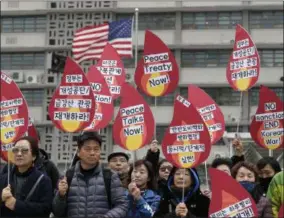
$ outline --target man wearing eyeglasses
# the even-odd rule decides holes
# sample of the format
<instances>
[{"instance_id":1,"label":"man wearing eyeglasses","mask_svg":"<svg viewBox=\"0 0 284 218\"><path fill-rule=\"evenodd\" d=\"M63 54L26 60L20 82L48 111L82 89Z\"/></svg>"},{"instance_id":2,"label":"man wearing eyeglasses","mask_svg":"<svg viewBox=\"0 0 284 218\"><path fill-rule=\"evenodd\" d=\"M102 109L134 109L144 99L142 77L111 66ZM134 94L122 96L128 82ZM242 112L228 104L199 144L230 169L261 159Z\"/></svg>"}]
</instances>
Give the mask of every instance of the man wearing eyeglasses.
<instances>
[{"instance_id":1,"label":"man wearing eyeglasses","mask_svg":"<svg viewBox=\"0 0 284 218\"><path fill-rule=\"evenodd\" d=\"M118 175L114 172L107 179L105 171L99 163L100 159L102 140L100 136L95 132L84 132L78 139L78 148L77 155L79 159L76 163L74 167L67 171L66 176L58 182L58 191L53 202L53 212L56 217L89 217L96 218L100 217L107 218L121 218L125 217L128 209L128 203Z\"/></svg>"}]
</instances>

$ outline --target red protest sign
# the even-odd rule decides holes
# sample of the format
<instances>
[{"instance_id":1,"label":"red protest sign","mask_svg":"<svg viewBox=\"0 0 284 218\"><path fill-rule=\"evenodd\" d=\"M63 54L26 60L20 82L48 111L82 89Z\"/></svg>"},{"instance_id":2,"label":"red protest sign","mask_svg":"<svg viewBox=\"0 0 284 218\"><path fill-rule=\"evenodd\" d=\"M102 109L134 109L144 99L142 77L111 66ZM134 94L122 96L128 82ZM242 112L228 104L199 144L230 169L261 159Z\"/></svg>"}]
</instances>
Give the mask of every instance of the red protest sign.
<instances>
[{"instance_id":1,"label":"red protest sign","mask_svg":"<svg viewBox=\"0 0 284 218\"><path fill-rule=\"evenodd\" d=\"M182 168L187 168L196 167L207 159L210 153L211 148L210 137L208 130L202 118L194 106L188 101L178 94L175 99L174 106L174 113L173 118L168 128L165 133L162 143L162 150L167 160L177 167Z\"/></svg>"},{"instance_id":2,"label":"red protest sign","mask_svg":"<svg viewBox=\"0 0 284 218\"><path fill-rule=\"evenodd\" d=\"M0 156L3 160L8 161L8 155L11 162L14 158L13 153L11 151L12 146L13 148L14 143L11 143L7 144L1 144L0 155ZM36 128L35 127L30 117L29 120L28 128L27 132L23 135L27 135L30 136L34 138L39 142L39 139Z\"/></svg>"},{"instance_id":3,"label":"red protest sign","mask_svg":"<svg viewBox=\"0 0 284 218\"><path fill-rule=\"evenodd\" d=\"M57 89L56 89L48 108L49 116L52 121L57 128L62 130L66 132L77 132L82 130L91 124L94 117L95 109L95 102L94 95L91 89L89 82L86 77L83 71L71 58L67 57L65 66L64 71L61 82Z\"/></svg>"},{"instance_id":4,"label":"red protest sign","mask_svg":"<svg viewBox=\"0 0 284 218\"><path fill-rule=\"evenodd\" d=\"M119 55L116 50L111 44L107 43L102 54L101 58L97 64L97 68L101 73L104 77L109 87L110 92L114 100L120 96L121 92L121 87L122 85L125 81L125 71L123 63L121 60Z\"/></svg>"},{"instance_id":5,"label":"red protest sign","mask_svg":"<svg viewBox=\"0 0 284 218\"><path fill-rule=\"evenodd\" d=\"M220 108L212 98L204 91L198 87L194 85L188 85L188 100L195 106L202 117L208 129L210 136L211 140L211 144L214 144L221 139L225 130L225 123L224 116Z\"/></svg>"},{"instance_id":6,"label":"red protest sign","mask_svg":"<svg viewBox=\"0 0 284 218\"><path fill-rule=\"evenodd\" d=\"M28 116L28 107L26 102L20 90L15 82L8 76L5 73L1 72L1 144L8 144L15 141L23 135L27 131L29 119Z\"/></svg>"},{"instance_id":7,"label":"red protest sign","mask_svg":"<svg viewBox=\"0 0 284 218\"><path fill-rule=\"evenodd\" d=\"M105 128L112 119L114 108L111 94L110 93L109 88L104 78L101 73L97 70L96 66L91 66L86 76L90 84L92 89L95 96L96 106L94 119L89 127L85 128L85 130L92 131L96 131L100 129Z\"/></svg>"},{"instance_id":8,"label":"red protest sign","mask_svg":"<svg viewBox=\"0 0 284 218\"><path fill-rule=\"evenodd\" d=\"M177 88L179 79L179 70L174 56L169 49L161 39L150 31L146 30L145 34L144 49L143 58L139 62L136 69L135 74L135 82L137 86L141 90L145 93L150 96L163 96L173 91Z\"/></svg>"},{"instance_id":9,"label":"red protest sign","mask_svg":"<svg viewBox=\"0 0 284 218\"><path fill-rule=\"evenodd\" d=\"M284 218L284 203L283 203L280 209L278 214L278 218Z\"/></svg>"},{"instance_id":10,"label":"red protest sign","mask_svg":"<svg viewBox=\"0 0 284 218\"><path fill-rule=\"evenodd\" d=\"M209 217L258 217L257 208L253 198L251 196L237 181L227 174L219 170L213 168L209 168L209 173L211 180L212 197L210 203L208 218Z\"/></svg>"},{"instance_id":11,"label":"red protest sign","mask_svg":"<svg viewBox=\"0 0 284 218\"><path fill-rule=\"evenodd\" d=\"M230 57L227 67L226 73L227 79L230 85L234 90L245 91L249 89L254 86L258 79L260 71L260 60L258 52L256 47L249 34L239 23L236 27L235 40L233 51Z\"/></svg>"},{"instance_id":12,"label":"red protest sign","mask_svg":"<svg viewBox=\"0 0 284 218\"><path fill-rule=\"evenodd\" d=\"M260 146L264 148L270 149L272 150L284 147L284 142L283 144L284 136L283 137L284 120L283 103L272 90L264 86L261 86L259 94L259 102L258 107L250 126L250 133L253 140Z\"/></svg>"},{"instance_id":13,"label":"red protest sign","mask_svg":"<svg viewBox=\"0 0 284 218\"><path fill-rule=\"evenodd\" d=\"M138 149L149 143L153 136L154 132L154 128L155 124L153 115L150 108L146 102L136 89L127 83L122 86L121 101L120 108L116 117L115 121L113 125L113 134L114 142L122 147L122 148L133 151Z\"/></svg>"}]
</instances>

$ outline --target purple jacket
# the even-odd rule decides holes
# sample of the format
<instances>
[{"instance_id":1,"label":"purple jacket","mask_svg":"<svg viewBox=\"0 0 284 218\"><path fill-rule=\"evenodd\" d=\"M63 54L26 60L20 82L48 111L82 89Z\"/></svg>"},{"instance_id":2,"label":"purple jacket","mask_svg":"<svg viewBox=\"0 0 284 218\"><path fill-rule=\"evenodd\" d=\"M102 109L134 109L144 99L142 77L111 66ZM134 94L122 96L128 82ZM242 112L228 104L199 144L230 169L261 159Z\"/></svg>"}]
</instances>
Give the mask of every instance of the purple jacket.
<instances>
[{"instance_id":1,"label":"purple jacket","mask_svg":"<svg viewBox=\"0 0 284 218\"><path fill-rule=\"evenodd\" d=\"M260 218L273 218L272 207L271 203L268 198L267 198L263 196L262 196L258 202L257 204L258 216Z\"/></svg>"}]
</instances>

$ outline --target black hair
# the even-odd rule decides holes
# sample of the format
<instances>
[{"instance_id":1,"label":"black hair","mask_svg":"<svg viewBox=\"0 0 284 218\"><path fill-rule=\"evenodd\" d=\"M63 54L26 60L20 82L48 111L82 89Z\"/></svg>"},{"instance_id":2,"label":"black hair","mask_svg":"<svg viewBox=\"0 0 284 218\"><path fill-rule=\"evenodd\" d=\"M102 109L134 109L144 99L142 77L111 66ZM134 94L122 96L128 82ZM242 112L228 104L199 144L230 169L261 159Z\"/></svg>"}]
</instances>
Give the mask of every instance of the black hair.
<instances>
[{"instance_id":1,"label":"black hair","mask_svg":"<svg viewBox=\"0 0 284 218\"><path fill-rule=\"evenodd\" d=\"M149 180L147 183L147 188L155 191L156 189L157 191L157 184L155 172L154 172L152 164L149 161L145 160L141 159L143 160L139 160L134 163L134 167L137 167L143 165L145 166L148 172L148 176ZM131 175L133 171L133 164L131 164L131 167L128 174L129 176L129 184L131 181Z\"/></svg>"},{"instance_id":2,"label":"black hair","mask_svg":"<svg viewBox=\"0 0 284 218\"><path fill-rule=\"evenodd\" d=\"M281 169L280 165L276 159L272 157L265 157L261 159L257 162L257 167L259 171L263 169L266 165L270 165L275 172L275 174L282 171L281 170Z\"/></svg>"},{"instance_id":3,"label":"black hair","mask_svg":"<svg viewBox=\"0 0 284 218\"><path fill-rule=\"evenodd\" d=\"M217 158L215 159L214 159L211 165L212 168L216 168L221 165L225 165L229 167L230 170L233 166L233 164L230 158Z\"/></svg>"},{"instance_id":4,"label":"black hair","mask_svg":"<svg viewBox=\"0 0 284 218\"><path fill-rule=\"evenodd\" d=\"M232 169L232 176L235 180L237 175L237 174L240 168L243 167L254 173L255 178L255 182L259 181L258 180L258 171L255 165L251 163L246 161L241 161L243 162L238 162Z\"/></svg>"},{"instance_id":5,"label":"black hair","mask_svg":"<svg viewBox=\"0 0 284 218\"><path fill-rule=\"evenodd\" d=\"M39 155L39 150L38 141L34 138L30 136L24 136L20 138L14 142L14 145L18 142L22 140L25 140L29 142L31 151L33 157L38 157Z\"/></svg>"},{"instance_id":6,"label":"black hair","mask_svg":"<svg viewBox=\"0 0 284 218\"><path fill-rule=\"evenodd\" d=\"M101 137L97 132L86 131L84 132L80 135L78 137L77 143L79 151L81 149L85 141L92 140L93 140L99 143L100 146L100 148L103 141Z\"/></svg>"}]
</instances>

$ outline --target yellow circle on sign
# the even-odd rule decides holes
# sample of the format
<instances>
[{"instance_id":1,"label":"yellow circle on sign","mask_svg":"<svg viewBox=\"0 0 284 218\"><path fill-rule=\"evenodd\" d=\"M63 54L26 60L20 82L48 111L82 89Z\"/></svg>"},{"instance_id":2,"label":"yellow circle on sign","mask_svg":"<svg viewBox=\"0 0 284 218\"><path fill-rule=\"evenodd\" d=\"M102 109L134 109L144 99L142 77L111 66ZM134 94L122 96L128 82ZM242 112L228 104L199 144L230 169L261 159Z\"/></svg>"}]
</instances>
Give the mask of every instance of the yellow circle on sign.
<instances>
[{"instance_id":1,"label":"yellow circle on sign","mask_svg":"<svg viewBox=\"0 0 284 218\"><path fill-rule=\"evenodd\" d=\"M158 77L162 74L158 73L153 73L149 79L148 80L146 86L147 92L151 94L151 96L160 96L163 92L165 88L165 85L163 84L157 85L153 87L150 86L150 84L149 80L153 79L154 78Z\"/></svg>"},{"instance_id":2,"label":"yellow circle on sign","mask_svg":"<svg viewBox=\"0 0 284 218\"><path fill-rule=\"evenodd\" d=\"M75 132L79 127L81 122L80 121L72 120L62 120L62 126L66 132ZM69 112L80 112L79 108L72 108L67 111Z\"/></svg>"},{"instance_id":3,"label":"yellow circle on sign","mask_svg":"<svg viewBox=\"0 0 284 218\"><path fill-rule=\"evenodd\" d=\"M15 137L8 138L8 139L5 137L7 133L8 134L10 132L14 132L15 134L16 129L12 127L8 128L1 128L1 142L4 144L8 144L12 142L13 142L13 141ZM12 119L13 118L9 115L10 116L4 117L4 120L0 122L7 121L11 121Z\"/></svg>"},{"instance_id":4,"label":"yellow circle on sign","mask_svg":"<svg viewBox=\"0 0 284 218\"><path fill-rule=\"evenodd\" d=\"M236 82L236 85L240 92L241 91L246 91L249 87L251 79L252 78L241 78L240 80L239 78ZM241 71L245 71L248 69L246 68L242 68Z\"/></svg>"}]
</instances>

